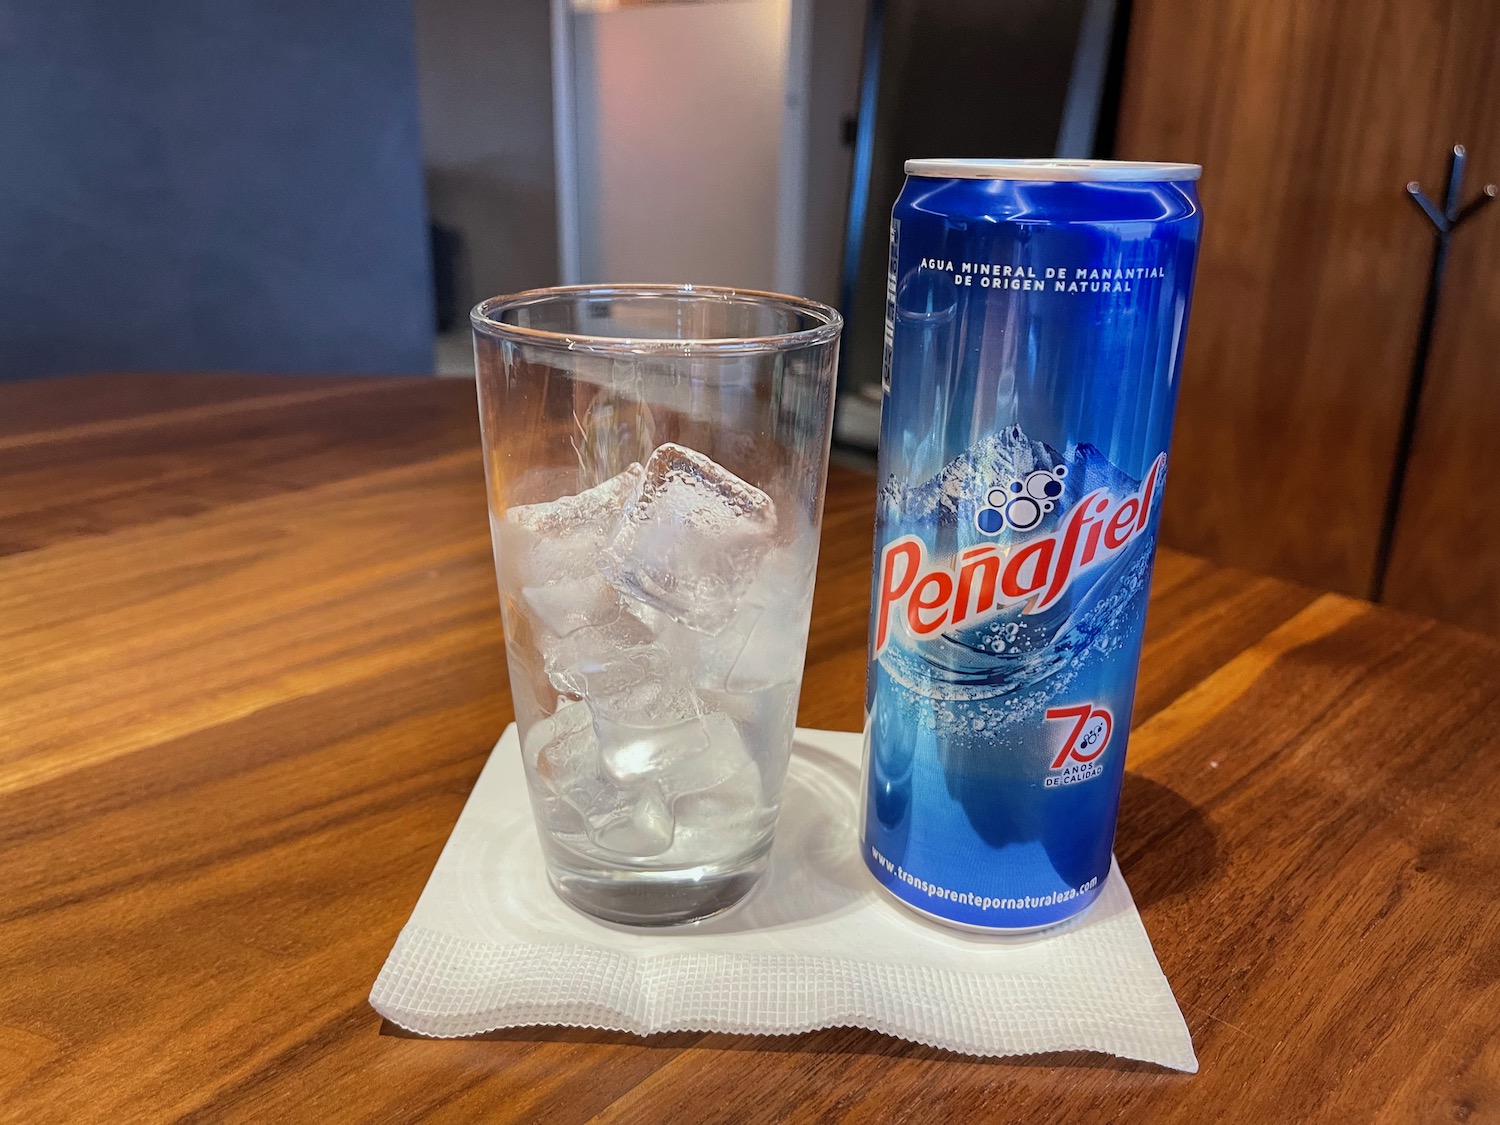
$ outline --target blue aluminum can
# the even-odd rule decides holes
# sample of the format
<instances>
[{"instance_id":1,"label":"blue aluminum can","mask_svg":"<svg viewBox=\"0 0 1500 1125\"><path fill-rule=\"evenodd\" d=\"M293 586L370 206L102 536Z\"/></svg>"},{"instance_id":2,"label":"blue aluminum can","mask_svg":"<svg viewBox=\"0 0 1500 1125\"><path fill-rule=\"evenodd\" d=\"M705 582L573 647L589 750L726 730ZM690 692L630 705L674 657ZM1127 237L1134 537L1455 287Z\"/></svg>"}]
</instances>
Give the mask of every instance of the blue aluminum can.
<instances>
[{"instance_id":1,"label":"blue aluminum can","mask_svg":"<svg viewBox=\"0 0 1500 1125\"><path fill-rule=\"evenodd\" d=\"M1201 221L1193 165L1114 162L914 160L892 217L874 579L866 709L862 854L877 880L904 904L946 923L989 931L1026 931L1056 924L1084 911L1102 891L1109 869Z\"/></svg>"}]
</instances>

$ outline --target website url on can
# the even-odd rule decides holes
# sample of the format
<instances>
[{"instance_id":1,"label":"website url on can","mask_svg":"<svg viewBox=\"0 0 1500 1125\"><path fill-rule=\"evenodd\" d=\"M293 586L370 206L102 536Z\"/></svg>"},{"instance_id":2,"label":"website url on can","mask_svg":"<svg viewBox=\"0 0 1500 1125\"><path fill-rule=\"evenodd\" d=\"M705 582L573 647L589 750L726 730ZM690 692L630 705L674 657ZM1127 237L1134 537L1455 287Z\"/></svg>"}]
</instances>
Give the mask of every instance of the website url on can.
<instances>
[{"instance_id":1,"label":"website url on can","mask_svg":"<svg viewBox=\"0 0 1500 1125\"><path fill-rule=\"evenodd\" d=\"M883 869L901 881L930 896L987 910L992 909L1015 910L1049 906L1068 901L1093 889L1098 883L1098 877L1094 877L1081 886L1041 896L1030 896L995 898L954 890L931 883L907 872L898 864L894 864L872 846L870 850L873 858Z\"/></svg>"}]
</instances>

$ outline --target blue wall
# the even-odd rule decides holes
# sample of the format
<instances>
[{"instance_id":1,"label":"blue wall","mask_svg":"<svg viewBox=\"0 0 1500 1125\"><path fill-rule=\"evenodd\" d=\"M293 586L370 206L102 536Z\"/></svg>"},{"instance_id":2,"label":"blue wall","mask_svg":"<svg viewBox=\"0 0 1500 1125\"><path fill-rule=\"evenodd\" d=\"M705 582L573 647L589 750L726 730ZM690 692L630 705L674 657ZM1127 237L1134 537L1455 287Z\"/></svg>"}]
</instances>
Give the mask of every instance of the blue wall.
<instances>
[{"instance_id":1,"label":"blue wall","mask_svg":"<svg viewBox=\"0 0 1500 1125\"><path fill-rule=\"evenodd\" d=\"M432 364L431 290L420 164L411 0L0 0L0 380L96 369L200 369L308 372L427 372Z\"/></svg>"}]
</instances>

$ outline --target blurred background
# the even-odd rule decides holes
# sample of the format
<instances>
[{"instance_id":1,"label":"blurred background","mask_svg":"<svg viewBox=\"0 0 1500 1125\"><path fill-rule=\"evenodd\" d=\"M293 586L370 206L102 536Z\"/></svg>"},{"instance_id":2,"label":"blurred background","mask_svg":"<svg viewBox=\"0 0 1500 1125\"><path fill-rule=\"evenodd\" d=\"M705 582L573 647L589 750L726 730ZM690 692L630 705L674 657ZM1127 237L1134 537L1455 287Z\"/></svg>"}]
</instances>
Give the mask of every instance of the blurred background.
<instances>
[{"instance_id":1,"label":"blurred background","mask_svg":"<svg viewBox=\"0 0 1500 1125\"><path fill-rule=\"evenodd\" d=\"M485 296L561 282L687 281L799 292L840 306L848 319L835 435L847 458L868 458L876 444L886 226L907 156L1092 156L1199 161L1207 222L1163 530L1164 542L1215 560L1500 633L1500 378L1500 207L1475 212L1449 235L1440 278L1433 267L1439 232L1407 192L1413 181L1444 206L1454 145L1468 147L1463 204L1500 177L1500 4L1476 0L730 0L217 0L213 3L11 0L0 16L0 382L92 372L156 371L473 376L466 310Z\"/></svg>"}]
</instances>

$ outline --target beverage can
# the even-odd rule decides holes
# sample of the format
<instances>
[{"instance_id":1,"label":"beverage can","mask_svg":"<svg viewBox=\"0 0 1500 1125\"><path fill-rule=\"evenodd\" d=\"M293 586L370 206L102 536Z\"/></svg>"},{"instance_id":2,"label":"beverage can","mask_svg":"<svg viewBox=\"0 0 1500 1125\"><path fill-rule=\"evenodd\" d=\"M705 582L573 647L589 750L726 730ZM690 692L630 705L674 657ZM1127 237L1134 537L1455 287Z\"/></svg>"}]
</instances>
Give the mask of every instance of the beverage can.
<instances>
[{"instance_id":1,"label":"beverage can","mask_svg":"<svg viewBox=\"0 0 1500 1125\"><path fill-rule=\"evenodd\" d=\"M1089 907L1108 876L1200 228L1196 165L1095 161L913 160L892 217L872 608L866 706L862 853L874 877L902 903L948 924L990 931L1027 931L1060 923Z\"/></svg>"}]
</instances>

